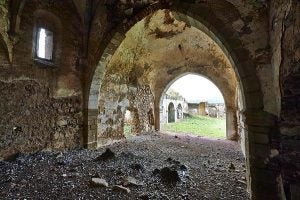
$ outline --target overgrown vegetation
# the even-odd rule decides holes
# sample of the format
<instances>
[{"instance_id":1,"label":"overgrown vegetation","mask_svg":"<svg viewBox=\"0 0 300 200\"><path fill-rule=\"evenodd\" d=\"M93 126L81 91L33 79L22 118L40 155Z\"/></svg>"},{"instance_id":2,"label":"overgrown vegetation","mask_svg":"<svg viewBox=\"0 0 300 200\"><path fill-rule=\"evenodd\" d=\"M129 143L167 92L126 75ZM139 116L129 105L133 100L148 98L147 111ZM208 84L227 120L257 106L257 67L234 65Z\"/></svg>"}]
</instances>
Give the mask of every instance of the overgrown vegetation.
<instances>
[{"instance_id":1,"label":"overgrown vegetation","mask_svg":"<svg viewBox=\"0 0 300 200\"><path fill-rule=\"evenodd\" d=\"M215 138L225 139L226 137L226 122L225 118L213 118L205 116L190 116L178 122L172 123L170 123L162 125L161 130L164 131L179 133L186 134L193 134L195 135L208 137Z\"/></svg>"}]
</instances>

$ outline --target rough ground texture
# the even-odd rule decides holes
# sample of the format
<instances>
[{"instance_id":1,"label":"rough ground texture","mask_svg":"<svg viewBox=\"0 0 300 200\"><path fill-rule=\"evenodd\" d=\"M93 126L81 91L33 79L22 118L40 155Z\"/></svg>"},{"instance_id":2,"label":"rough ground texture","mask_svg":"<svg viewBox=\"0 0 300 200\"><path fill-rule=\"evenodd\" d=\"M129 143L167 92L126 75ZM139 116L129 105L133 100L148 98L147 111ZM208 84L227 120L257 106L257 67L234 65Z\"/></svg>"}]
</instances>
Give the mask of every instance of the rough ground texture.
<instances>
[{"instance_id":1,"label":"rough ground texture","mask_svg":"<svg viewBox=\"0 0 300 200\"><path fill-rule=\"evenodd\" d=\"M96 159L106 150L103 148L96 151L88 150L75 150L63 152L40 152L30 155L21 155L13 161L0 161L0 193L1 199L123 199L237 199L248 199L245 184L243 180L244 172L244 161L238 143L222 140L211 140L198 137L162 135L142 135L131 139L108 146L116 155L104 160ZM173 166L177 166L177 171L181 180L176 183L165 182L160 174L152 173L166 167ZM123 184L122 179L128 176L134 177L143 186L127 186L132 191L127 194L112 189L115 184ZM105 179L108 183L109 187L96 187L90 183L93 176Z\"/></svg>"}]
</instances>

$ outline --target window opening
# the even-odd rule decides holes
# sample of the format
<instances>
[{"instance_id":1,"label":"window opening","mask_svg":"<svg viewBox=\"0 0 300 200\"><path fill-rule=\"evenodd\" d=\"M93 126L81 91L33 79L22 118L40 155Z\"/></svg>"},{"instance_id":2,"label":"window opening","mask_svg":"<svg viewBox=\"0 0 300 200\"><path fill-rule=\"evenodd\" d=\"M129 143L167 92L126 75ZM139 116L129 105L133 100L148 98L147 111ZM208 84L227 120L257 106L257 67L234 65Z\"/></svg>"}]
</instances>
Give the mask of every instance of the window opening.
<instances>
[{"instance_id":1,"label":"window opening","mask_svg":"<svg viewBox=\"0 0 300 200\"><path fill-rule=\"evenodd\" d=\"M53 50L53 32L50 31L46 29L42 28L40 28L38 32L37 39L37 57L43 59L48 60L52 60Z\"/></svg>"}]
</instances>

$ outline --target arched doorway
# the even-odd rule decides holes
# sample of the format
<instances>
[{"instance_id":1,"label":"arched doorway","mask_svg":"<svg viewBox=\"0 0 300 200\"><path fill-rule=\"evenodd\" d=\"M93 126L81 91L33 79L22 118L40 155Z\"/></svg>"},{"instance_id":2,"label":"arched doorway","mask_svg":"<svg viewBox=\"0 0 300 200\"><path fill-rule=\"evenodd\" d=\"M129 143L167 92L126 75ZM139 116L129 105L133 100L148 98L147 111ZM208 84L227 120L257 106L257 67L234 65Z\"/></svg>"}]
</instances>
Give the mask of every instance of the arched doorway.
<instances>
[{"instance_id":1,"label":"arched doorway","mask_svg":"<svg viewBox=\"0 0 300 200\"><path fill-rule=\"evenodd\" d=\"M173 102L169 103L168 108L168 123L176 122L175 121L175 108L173 103L171 103Z\"/></svg>"},{"instance_id":2,"label":"arched doorway","mask_svg":"<svg viewBox=\"0 0 300 200\"><path fill-rule=\"evenodd\" d=\"M241 98L238 85L235 79L234 73L229 73L222 77L221 73L211 73L210 71L202 70L198 68L192 72L185 72L179 75L175 74L170 78L171 80L167 80L162 83L166 87L160 90L160 95L159 108L163 108L166 107L167 98L171 98L167 94L168 91L175 82L181 79L191 80L190 76L193 77L198 77L211 83L213 85L206 87L214 87L219 92L218 99L221 99L221 102L215 102L211 103L198 101L199 102L191 102L189 103L184 100L177 100L179 106L180 102L186 105L185 112L192 115L211 116L223 116L225 123L221 122L217 129L225 130L223 134L219 133L222 131L216 131L221 138L225 138L231 140L243 140L244 138L243 132L239 132L238 129L241 125L237 119L241 116L240 112L243 108L243 103L241 102ZM191 90L191 93L195 94L198 93L203 93L203 91L199 90L200 85L194 84L190 84L188 88L183 89L186 90ZM157 118L162 118L162 120L160 119L160 126L157 130L161 130L161 126L163 126L165 122L163 119L166 114L164 110L160 110L160 115L155 117ZM208 109L211 107L220 107L220 109L215 111L212 109ZM225 81L229 82L231 80L234 82L231 84L224 84ZM179 85L184 85L181 81ZM213 90L210 88L208 88L208 90ZM211 113L208 111L211 110Z\"/></svg>"},{"instance_id":3,"label":"arched doorway","mask_svg":"<svg viewBox=\"0 0 300 200\"><path fill-rule=\"evenodd\" d=\"M124 127L123 125L124 133L125 137L129 137L135 135L139 133L139 123L138 110L135 108L127 108L126 113L125 111L124 122Z\"/></svg>"}]
</instances>

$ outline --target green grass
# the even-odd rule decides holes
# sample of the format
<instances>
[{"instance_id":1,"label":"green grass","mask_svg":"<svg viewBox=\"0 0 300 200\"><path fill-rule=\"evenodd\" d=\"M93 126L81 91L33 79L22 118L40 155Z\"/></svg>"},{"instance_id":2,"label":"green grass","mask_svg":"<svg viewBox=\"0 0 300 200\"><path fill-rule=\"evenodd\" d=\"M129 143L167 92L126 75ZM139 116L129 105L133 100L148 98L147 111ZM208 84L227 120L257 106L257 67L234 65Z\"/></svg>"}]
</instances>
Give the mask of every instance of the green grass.
<instances>
[{"instance_id":1,"label":"green grass","mask_svg":"<svg viewBox=\"0 0 300 200\"><path fill-rule=\"evenodd\" d=\"M131 136L132 134L132 129L131 125L125 124L124 125L124 134L126 138Z\"/></svg>"},{"instance_id":2,"label":"green grass","mask_svg":"<svg viewBox=\"0 0 300 200\"><path fill-rule=\"evenodd\" d=\"M225 118L212 118L205 116L193 116L186 118L178 122L165 124L162 125L161 130L164 131L179 133L192 134L200 136L204 136L207 137L225 139L226 137L226 122Z\"/></svg>"}]
</instances>

